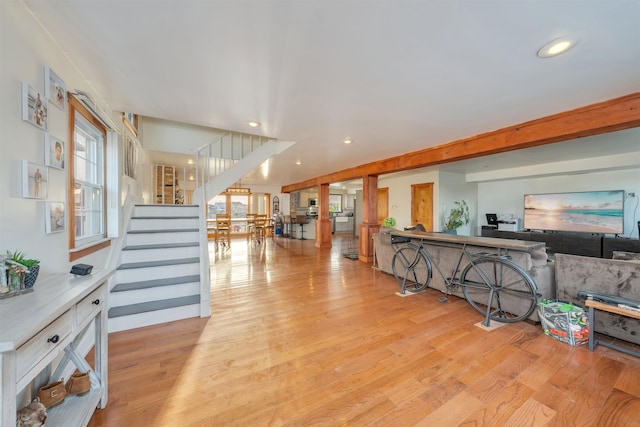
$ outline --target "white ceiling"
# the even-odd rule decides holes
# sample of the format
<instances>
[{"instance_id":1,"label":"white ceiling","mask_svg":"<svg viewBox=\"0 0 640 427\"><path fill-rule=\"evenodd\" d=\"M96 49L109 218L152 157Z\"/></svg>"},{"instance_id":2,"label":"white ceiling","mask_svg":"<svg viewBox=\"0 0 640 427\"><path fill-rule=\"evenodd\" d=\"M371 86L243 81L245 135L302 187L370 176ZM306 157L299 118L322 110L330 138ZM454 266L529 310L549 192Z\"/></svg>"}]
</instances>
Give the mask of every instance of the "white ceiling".
<instances>
[{"instance_id":1,"label":"white ceiling","mask_svg":"<svg viewBox=\"0 0 640 427\"><path fill-rule=\"evenodd\" d=\"M23 0L92 84L91 88L79 88L101 96L112 109L162 119L267 136L299 143L271 161L269 184L289 184L372 161L414 151L605 100L640 91L640 0L576 1L362 1L292 1L278 0L244 1L162 0L152 1ZM602 137L589 139L592 149L558 148L563 156L574 157L608 150L637 151L639 142L622 138L615 147ZM545 43L565 34L581 37L578 46L557 58L539 59L535 52ZM559 155L547 149L534 151L522 162L536 162L538 155L557 160ZM472 161L451 165L452 170L464 171L481 165ZM242 182L263 183L262 174L254 173ZM251 119L263 123L256 131L246 125ZM497 156L492 167L500 167L506 157ZM355 140L351 145L342 144L346 136Z\"/></svg>"}]
</instances>

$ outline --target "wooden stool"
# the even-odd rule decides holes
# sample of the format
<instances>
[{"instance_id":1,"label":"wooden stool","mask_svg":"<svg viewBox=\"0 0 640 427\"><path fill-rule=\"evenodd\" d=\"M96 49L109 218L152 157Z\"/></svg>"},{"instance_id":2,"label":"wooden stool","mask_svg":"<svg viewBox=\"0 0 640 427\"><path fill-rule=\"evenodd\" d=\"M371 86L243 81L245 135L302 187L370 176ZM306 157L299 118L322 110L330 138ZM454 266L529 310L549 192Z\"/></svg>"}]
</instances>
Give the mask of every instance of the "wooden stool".
<instances>
[{"instance_id":1,"label":"wooden stool","mask_svg":"<svg viewBox=\"0 0 640 427\"><path fill-rule=\"evenodd\" d=\"M591 299L587 299L584 304L589 308L588 312L589 326L589 350L593 352L595 346L599 344L640 358L640 353L618 346L614 344L594 339L595 313L595 309L604 311L637 319L640 319L640 311L625 308L615 305L607 304L597 301Z\"/></svg>"}]
</instances>

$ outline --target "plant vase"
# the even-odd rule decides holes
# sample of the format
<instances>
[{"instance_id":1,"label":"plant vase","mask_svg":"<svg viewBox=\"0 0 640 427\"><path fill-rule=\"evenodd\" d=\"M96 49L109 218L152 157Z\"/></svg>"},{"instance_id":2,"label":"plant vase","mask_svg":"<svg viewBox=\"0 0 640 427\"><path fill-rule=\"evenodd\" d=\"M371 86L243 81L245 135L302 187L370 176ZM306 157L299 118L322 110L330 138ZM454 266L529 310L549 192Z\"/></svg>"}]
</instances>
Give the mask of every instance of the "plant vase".
<instances>
[{"instance_id":1,"label":"plant vase","mask_svg":"<svg viewBox=\"0 0 640 427\"><path fill-rule=\"evenodd\" d=\"M29 273L26 274L24 281L24 288L28 289L33 287L35 283L39 273L39 269L40 265L39 264L29 268Z\"/></svg>"}]
</instances>

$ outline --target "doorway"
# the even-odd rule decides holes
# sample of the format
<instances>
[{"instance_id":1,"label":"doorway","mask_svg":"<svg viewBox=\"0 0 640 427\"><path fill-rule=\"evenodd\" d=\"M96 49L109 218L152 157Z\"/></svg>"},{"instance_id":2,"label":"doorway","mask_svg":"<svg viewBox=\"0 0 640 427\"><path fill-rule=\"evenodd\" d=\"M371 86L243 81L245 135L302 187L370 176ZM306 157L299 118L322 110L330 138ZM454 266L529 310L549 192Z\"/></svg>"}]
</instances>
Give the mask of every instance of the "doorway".
<instances>
[{"instance_id":1,"label":"doorway","mask_svg":"<svg viewBox=\"0 0 640 427\"><path fill-rule=\"evenodd\" d=\"M415 184L411 186L411 221L412 225L421 224L424 226L426 231L433 231L433 183L426 183L422 184Z\"/></svg>"}]
</instances>

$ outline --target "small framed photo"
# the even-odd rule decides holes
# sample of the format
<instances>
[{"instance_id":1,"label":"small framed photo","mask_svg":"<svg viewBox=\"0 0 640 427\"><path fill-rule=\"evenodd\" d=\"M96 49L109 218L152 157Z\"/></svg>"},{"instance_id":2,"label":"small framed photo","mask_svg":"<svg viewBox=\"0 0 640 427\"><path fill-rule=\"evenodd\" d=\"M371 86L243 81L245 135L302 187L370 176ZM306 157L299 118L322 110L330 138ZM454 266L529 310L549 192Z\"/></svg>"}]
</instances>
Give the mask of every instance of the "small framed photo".
<instances>
[{"instance_id":1,"label":"small framed photo","mask_svg":"<svg viewBox=\"0 0 640 427\"><path fill-rule=\"evenodd\" d=\"M22 164L22 198L46 199L48 186L48 171L45 166L33 163L23 159Z\"/></svg>"},{"instance_id":2,"label":"small framed photo","mask_svg":"<svg viewBox=\"0 0 640 427\"><path fill-rule=\"evenodd\" d=\"M62 140L48 133L45 136L45 166L52 167L58 169L64 169L65 149L65 142Z\"/></svg>"},{"instance_id":3,"label":"small framed photo","mask_svg":"<svg viewBox=\"0 0 640 427\"><path fill-rule=\"evenodd\" d=\"M29 122L39 128L46 131L48 127L48 106L47 99L26 83L22 81L22 119Z\"/></svg>"},{"instance_id":4,"label":"small framed photo","mask_svg":"<svg viewBox=\"0 0 640 427\"><path fill-rule=\"evenodd\" d=\"M45 95L50 102L58 108L65 110L66 106L66 86L63 80L52 70L47 66L45 66Z\"/></svg>"},{"instance_id":5,"label":"small framed photo","mask_svg":"<svg viewBox=\"0 0 640 427\"><path fill-rule=\"evenodd\" d=\"M65 202L46 202L45 207L45 220L46 218L45 230L47 234L50 234L64 231L66 228L65 220L66 216L65 209Z\"/></svg>"}]
</instances>

